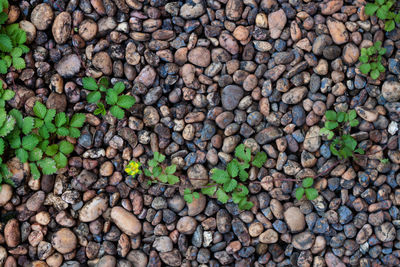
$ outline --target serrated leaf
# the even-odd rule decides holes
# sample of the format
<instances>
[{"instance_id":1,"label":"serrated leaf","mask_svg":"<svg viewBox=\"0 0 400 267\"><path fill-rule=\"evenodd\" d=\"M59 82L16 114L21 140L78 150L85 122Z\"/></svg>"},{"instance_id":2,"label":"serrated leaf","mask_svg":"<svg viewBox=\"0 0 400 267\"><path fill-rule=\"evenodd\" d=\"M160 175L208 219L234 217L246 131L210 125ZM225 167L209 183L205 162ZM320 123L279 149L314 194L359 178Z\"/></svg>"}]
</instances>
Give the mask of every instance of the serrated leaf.
<instances>
[{"instance_id":1,"label":"serrated leaf","mask_svg":"<svg viewBox=\"0 0 400 267\"><path fill-rule=\"evenodd\" d=\"M148 161L148 166L153 167L157 166L158 163L157 162L155 159L152 159Z\"/></svg>"},{"instance_id":2,"label":"serrated leaf","mask_svg":"<svg viewBox=\"0 0 400 267\"><path fill-rule=\"evenodd\" d=\"M16 150L15 153L19 160L23 163L27 162L29 155L27 151L22 148L20 148Z\"/></svg>"},{"instance_id":3,"label":"serrated leaf","mask_svg":"<svg viewBox=\"0 0 400 267\"><path fill-rule=\"evenodd\" d=\"M104 76L100 78L98 84L99 82L99 85L107 88L109 86L109 82L107 78L108 77L104 77Z\"/></svg>"},{"instance_id":4,"label":"serrated leaf","mask_svg":"<svg viewBox=\"0 0 400 267\"><path fill-rule=\"evenodd\" d=\"M59 151L66 155L67 155L73 152L74 148L74 145L67 141L64 140L59 143Z\"/></svg>"},{"instance_id":5,"label":"serrated leaf","mask_svg":"<svg viewBox=\"0 0 400 267\"><path fill-rule=\"evenodd\" d=\"M265 152L258 152L254 158L252 162L252 166L253 165L257 167L260 168L263 166L267 159L267 156Z\"/></svg>"},{"instance_id":6,"label":"serrated leaf","mask_svg":"<svg viewBox=\"0 0 400 267\"><path fill-rule=\"evenodd\" d=\"M45 150L45 154L49 156L54 156L59 150L59 146L56 144L52 144L54 145L47 146L47 148Z\"/></svg>"},{"instance_id":7,"label":"serrated leaf","mask_svg":"<svg viewBox=\"0 0 400 267\"><path fill-rule=\"evenodd\" d=\"M56 114L56 110L54 109L48 109L45 116L44 121L46 123L51 123L54 118Z\"/></svg>"},{"instance_id":8,"label":"serrated leaf","mask_svg":"<svg viewBox=\"0 0 400 267\"><path fill-rule=\"evenodd\" d=\"M306 190L305 188L305 193L308 200L313 200L317 198L318 196L318 191L314 188L307 188Z\"/></svg>"},{"instance_id":9,"label":"serrated leaf","mask_svg":"<svg viewBox=\"0 0 400 267\"><path fill-rule=\"evenodd\" d=\"M172 175L173 174L176 172L176 165L174 164L172 165L171 165L165 168L165 173L168 174Z\"/></svg>"},{"instance_id":10,"label":"serrated leaf","mask_svg":"<svg viewBox=\"0 0 400 267\"><path fill-rule=\"evenodd\" d=\"M215 193L217 189L218 188L214 185L215 186L207 185L207 187L202 188L201 191L204 195L213 196Z\"/></svg>"},{"instance_id":11,"label":"serrated leaf","mask_svg":"<svg viewBox=\"0 0 400 267\"><path fill-rule=\"evenodd\" d=\"M236 190L235 194L236 193L241 196L247 196L249 192L248 188L245 186L241 184L237 186Z\"/></svg>"},{"instance_id":12,"label":"serrated leaf","mask_svg":"<svg viewBox=\"0 0 400 267\"><path fill-rule=\"evenodd\" d=\"M31 163L29 164L32 177L36 180L40 178L40 172L35 163Z\"/></svg>"},{"instance_id":13,"label":"serrated leaf","mask_svg":"<svg viewBox=\"0 0 400 267\"><path fill-rule=\"evenodd\" d=\"M156 177L160 176L162 172L162 168L159 166L155 166L157 167L154 167L152 171L154 176L155 177ZM165 176L165 181L163 182L167 182L167 178Z\"/></svg>"},{"instance_id":14,"label":"serrated leaf","mask_svg":"<svg viewBox=\"0 0 400 267\"><path fill-rule=\"evenodd\" d=\"M145 176L150 177L152 176L152 172L148 169L144 169L144 172Z\"/></svg>"},{"instance_id":15,"label":"serrated leaf","mask_svg":"<svg viewBox=\"0 0 400 267\"><path fill-rule=\"evenodd\" d=\"M295 195L297 200L298 198L299 202L303 197L304 193L304 188L302 187L298 187L296 190Z\"/></svg>"},{"instance_id":16,"label":"serrated leaf","mask_svg":"<svg viewBox=\"0 0 400 267\"><path fill-rule=\"evenodd\" d=\"M118 82L113 86L113 90L115 90L115 91L118 95L122 93L125 89L125 86L123 82Z\"/></svg>"},{"instance_id":17,"label":"serrated leaf","mask_svg":"<svg viewBox=\"0 0 400 267\"><path fill-rule=\"evenodd\" d=\"M24 118L22 126L22 131L25 135L29 134L32 130L34 125L34 118L32 117L28 117Z\"/></svg>"},{"instance_id":18,"label":"serrated leaf","mask_svg":"<svg viewBox=\"0 0 400 267\"><path fill-rule=\"evenodd\" d=\"M247 199L243 199L239 202L239 206L238 204L240 210L249 210L255 205L251 202L246 200Z\"/></svg>"},{"instance_id":19,"label":"serrated leaf","mask_svg":"<svg viewBox=\"0 0 400 267\"><path fill-rule=\"evenodd\" d=\"M247 149L244 144L241 144L235 148L235 156L240 159L246 162L249 162L251 159L251 151L248 147Z\"/></svg>"},{"instance_id":20,"label":"serrated leaf","mask_svg":"<svg viewBox=\"0 0 400 267\"><path fill-rule=\"evenodd\" d=\"M0 137L4 137L6 136L13 130L16 123L16 122L15 118L11 116L7 116L5 121L4 123L0 129Z\"/></svg>"},{"instance_id":21,"label":"serrated leaf","mask_svg":"<svg viewBox=\"0 0 400 267\"><path fill-rule=\"evenodd\" d=\"M18 47L14 47L11 52L12 53L10 53L12 57L20 57L22 54L22 49Z\"/></svg>"},{"instance_id":22,"label":"serrated leaf","mask_svg":"<svg viewBox=\"0 0 400 267\"><path fill-rule=\"evenodd\" d=\"M4 12L2 12L3 10L3 8L1 4L0 5L0 24L4 24L7 20L8 19L8 15Z\"/></svg>"},{"instance_id":23,"label":"serrated leaf","mask_svg":"<svg viewBox=\"0 0 400 267\"><path fill-rule=\"evenodd\" d=\"M70 133L70 132L67 128L63 127L59 127L61 128L57 128L56 133L58 135L62 137L65 137L69 135Z\"/></svg>"},{"instance_id":24,"label":"serrated leaf","mask_svg":"<svg viewBox=\"0 0 400 267\"><path fill-rule=\"evenodd\" d=\"M222 189L218 189L216 193L216 194L218 201L219 201L224 204L226 204L229 199L229 197Z\"/></svg>"},{"instance_id":25,"label":"serrated leaf","mask_svg":"<svg viewBox=\"0 0 400 267\"><path fill-rule=\"evenodd\" d=\"M245 198L245 196L242 196L235 192L232 194L232 201L236 204L238 204L241 200Z\"/></svg>"},{"instance_id":26,"label":"serrated leaf","mask_svg":"<svg viewBox=\"0 0 400 267\"><path fill-rule=\"evenodd\" d=\"M117 103L118 99L118 95L113 89L109 89L107 92L106 97L106 103L110 105L115 105Z\"/></svg>"},{"instance_id":27,"label":"serrated leaf","mask_svg":"<svg viewBox=\"0 0 400 267\"><path fill-rule=\"evenodd\" d=\"M191 194L184 194L184 199L188 204L189 202L189 204L193 202L193 195Z\"/></svg>"},{"instance_id":28,"label":"serrated leaf","mask_svg":"<svg viewBox=\"0 0 400 267\"><path fill-rule=\"evenodd\" d=\"M334 121L326 121L325 124L325 128L329 130L332 130L338 127L338 123Z\"/></svg>"},{"instance_id":29,"label":"serrated leaf","mask_svg":"<svg viewBox=\"0 0 400 267\"><path fill-rule=\"evenodd\" d=\"M13 47L12 42L10 38L7 34L0 34L0 51L5 52L11 52L11 51Z\"/></svg>"},{"instance_id":30,"label":"serrated leaf","mask_svg":"<svg viewBox=\"0 0 400 267\"><path fill-rule=\"evenodd\" d=\"M70 126L76 128L81 128L85 122L86 118L85 114L81 113L76 113L78 114L74 114L70 122Z\"/></svg>"},{"instance_id":31,"label":"serrated leaf","mask_svg":"<svg viewBox=\"0 0 400 267\"><path fill-rule=\"evenodd\" d=\"M242 170L240 170L239 173L239 179L243 182L247 180L249 176L250 175L246 172L248 171Z\"/></svg>"},{"instance_id":32,"label":"serrated leaf","mask_svg":"<svg viewBox=\"0 0 400 267\"><path fill-rule=\"evenodd\" d=\"M123 108L128 109L132 107L136 102L136 101L135 97L127 95L121 95L123 96L119 96L117 101L117 105Z\"/></svg>"},{"instance_id":33,"label":"serrated leaf","mask_svg":"<svg viewBox=\"0 0 400 267\"><path fill-rule=\"evenodd\" d=\"M336 112L332 110L328 110L327 112L326 110L325 116L327 120L335 121L337 117L337 116Z\"/></svg>"},{"instance_id":34,"label":"serrated leaf","mask_svg":"<svg viewBox=\"0 0 400 267\"><path fill-rule=\"evenodd\" d=\"M360 70L363 74L367 74L369 73L371 69L371 65L369 64L363 64L360 66Z\"/></svg>"},{"instance_id":35,"label":"serrated leaf","mask_svg":"<svg viewBox=\"0 0 400 267\"><path fill-rule=\"evenodd\" d=\"M123 119L125 114L125 112L119 107L115 105L110 108L110 113L115 117L118 119Z\"/></svg>"},{"instance_id":36,"label":"serrated leaf","mask_svg":"<svg viewBox=\"0 0 400 267\"><path fill-rule=\"evenodd\" d=\"M3 155L5 147L5 143L3 139L1 137L0 140L0 155Z\"/></svg>"},{"instance_id":37,"label":"serrated leaf","mask_svg":"<svg viewBox=\"0 0 400 267\"><path fill-rule=\"evenodd\" d=\"M365 151L363 149L359 148L357 150L356 148L354 152L359 154L364 155L365 153Z\"/></svg>"},{"instance_id":38,"label":"serrated leaf","mask_svg":"<svg viewBox=\"0 0 400 267\"><path fill-rule=\"evenodd\" d=\"M5 90L3 95L2 98L6 101L10 100L15 96L15 92L11 90Z\"/></svg>"},{"instance_id":39,"label":"serrated leaf","mask_svg":"<svg viewBox=\"0 0 400 267\"><path fill-rule=\"evenodd\" d=\"M73 138L76 138L80 137L80 133L81 134L79 129L72 127L70 127L69 130L69 136Z\"/></svg>"},{"instance_id":40,"label":"serrated leaf","mask_svg":"<svg viewBox=\"0 0 400 267\"><path fill-rule=\"evenodd\" d=\"M13 57L12 60L13 65L16 70L21 70L25 68L26 66L25 60L23 58L19 57Z\"/></svg>"},{"instance_id":41,"label":"serrated leaf","mask_svg":"<svg viewBox=\"0 0 400 267\"><path fill-rule=\"evenodd\" d=\"M82 77L82 82L83 86L85 89L94 91L98 89L98 86L95 79L92 77L84 77L83 79Z\"/></svg>"},{"instance_id":42,"label":"serrated leaf","mask_svg":"<svg viewBox=\"0 0 400 267\"><path fill-rule=\"evenodd\" d=\"M313 178L309 177L307 178L305 178L302 182L302 186L305 188L311 187L314 182Z\"/></svg>"},{"instance_id":43,"label":"serrated leaf","mask_svg":"<svg viewBox=\"0 0 400 267\"><path fill-rule=\"evenodd\" d=\"M230 180L225 183L224 183L223 187L225 192L231 192L235 189L237 185L237 181L234 179L230 179Z\"/></svg>"},{"instance_id":44,"label":"serrated leaf","mask_svg":"<svg viewBox=\"0 0 400 267\"><path fill-rule=\"evenodd\" d=\"M61 113L57 113L55 117L55 123L56 127L60 127L64 125L65 123L66 125L67 119L66 114L63 112L59 112Z\"/></svg>"},{"instance_id":45,"label":"serrated leaf","mask_svg":"<svg viewBox=\"0 0 400 267\"><path fill-rule=\"evenodd\" d=\"M28 53L30 51L29 47L28 47L25 45L21 44L17 47L21 48L22 52L24 53Z\"/></svg>"},{"instance_id":46,"label":"serrated leaf","mask_svg":"<svg viewBox=\"0 0 400 267\"><path fill-rule=\"evenodd\" d=\"M16 109L12 109L9 113L9 115L13 116L16 121L17 126L20 128L24 127L23 126L23 117L22 113L18 110Z\"/></svg>"},{"instance_id":47,"label":"serrated leaf","mask_svg":"<svg viewBox=\"0 0 400 267\"><path fill-rule=\"evenodd\" d=\"M57 170L56 163L53 159L49 158L45 158L39 161L38 160L38 164L42 170L43 174L46 175L50 175L56 173Z\"/></svg>"},{"instance_id":48,"label":"serrated leaf","mask_svg":"<svg viewBox=\"0 0 400 267\"><path fill-rule=\"evenodd\" d=\"M2 74L6 74L8 69L8 67L6 61L2 59L0 59L0 73Z\"/></svg>"},{"instance_id":49,"label":"serrated leaf","mask_svg":"<svg viewBox=\"0 0 400 267\"><path fill-rule=\"evenodd\" d=\"M375 69L376 70L372 70L370 74L371 78L375 80L379 78L380 74L379 70Z\"/></svg>"},{"instance_id":50,"label":"serrated leaf","mask_svg":"<svg viewBox=\"0 0 400 267\"><path fill-rule=\"evenodd\" d=\"M55 160L56 164L56 165L58 169L63 168L67 166L68 161L67 157L62 153L60 152L56 154L53 158Z\"/></svg>"},{"instance_id":51,"label":"serrated leaf","mask_svg":"<svg viewBox=\"0 0 400 267\"><path fill-rule=\"evenodd\" d=\"M37 147L35 148L31 151L29 153L29 161L33 162L36 161L40 160L41 159L43 155L43 151L39 148Z\"/></svg>"},{"instance_id":52,"label":"serrated leaf","mask_svg":"<svg viewBox=\"0 0 400 267\"><path fill-rule=\"evenodd\" d=\"M213 169L212 170L212 174L211 178L217 183L219 184L223 184L228 181L229 181L230 177L227 171L226 171L219 169L215 168Z\"/></svg>"},{"instance_id":53,"label":"serrated leaf","mask_svg":"<svg viewBox=\"0 0 400 267\"><path fill-rule=\"evenodd\" d=\"M87 102L92 103L97 103L101 98L101 93L98 91L93 92L89 93L86 97Z\"/></svg>"},{"instance_id":54,"label":"serrated leaf","mask_svg":"<svg viewBox=\"0 0 400 267\"><path fill-rule=\"evenodd\" d=\"M168 184L173 185L179 182L180 181L179 177L176 176L171 174L168 174L167 176Z\"/></svg>"},{"instance_id":55,"label":"serrated leaf","mask_svg":"<svg viewBox=\"0 0 400 267\"><path fill-rule=\"evenodd\" d=\"M41 119L44 119L46 115L47 111L47 110L46 106L41 103L42 102L36 101L34 106L33 109L35 115Z\"/></svg>"},{"instance_id":56,"label":"serrated leaf","mask_svg":"<svg viewBox=\"0 0 400 267\"><path fill-rule=\"evenodd\" d=\"M39 145L38 147L43 151L45 151L47 148L49 144L49 141L47 140L43 140Z\"/></svg>"},{"instance_id":57,"label":"serrated leaf","mask_svg":"<svg viewBox=\"0 0 400 267\"><path fill-rule=\"evenodd\" d=\"M365 14L370 16L374 14L379 7L379 6L373 3L367 3L365 7Z\"/></svg>"},{"instance_id":58,"label":"serrated leaf","mask_svg":"<svg viewBox=\"0 0 400 267\"><path fill-rule=\"evenodd\" d=\"M355 119L353 120L351 120L349 124L350 124L351 127L355 127L359 125L359 121Z\"/></svg>"},{"instance_id":59,"label":"serrated leaf","mask_svg":"<svg viewBox=\"0 0 400 267\"><path fill-rule=\"evenodd\" d=\"M25 150L30 151L31 151L38 145L39 141L37 137L33 135L27 135L29 136L24 136L22 139L22 146Z\"/></svg>"},{"instance_id":60,"label":"serrated leaf","mask_svg":"<svg viewBox=\"0 0 400 267\"><path fill-rule=\"evenodd\" d=\"M237 160L235 159L232 160L232 161L227 164L227 170L228 174L232 177L237 177L239 173L239 164Z\"/></svg>"},{"instance_id":61,"label":"serrated leaf","mask_svg":"<svg viewBox=\"0 0 400 267\"><path fill-rule=\"evenodd\" d=\"M200 198L200 194L197 192L193 192L193 194L192 194L194 198L195 199L199 199Z\"/></svg>"}]
</instances>

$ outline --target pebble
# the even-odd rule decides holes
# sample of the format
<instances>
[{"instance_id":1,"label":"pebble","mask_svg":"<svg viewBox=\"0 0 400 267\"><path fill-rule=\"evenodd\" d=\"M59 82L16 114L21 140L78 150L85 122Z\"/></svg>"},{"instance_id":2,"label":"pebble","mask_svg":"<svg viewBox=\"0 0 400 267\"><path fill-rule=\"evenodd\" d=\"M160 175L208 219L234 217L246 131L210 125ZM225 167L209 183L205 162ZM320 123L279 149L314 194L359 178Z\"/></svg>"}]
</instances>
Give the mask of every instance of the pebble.
<instances>
[{"instance_id":1,"label":"pebble","mask_svg":"<svg viewBox=\"0 0 400 267\"><path fill-rule=\"evenodd\" d=\"M51 245L59 252L63 254L69 253L73 251L76 248L77 244L77 238L73 232L67 228L62 228L56 232L52 235L51 241Z\"/></svg>"},{"instance_id":2,"label":"pebble","mask_svg":"<svg viewBox=\"0 0 400 267\"><path fill-rule=\"evenodd\" d=\"M117 206L113 208L112 209L110 215L112 220L118 227L123 232L129 236L133 237L140 233L142 229L142 226L140 222L136 217L136 216L131 213L123 208L118 206Z\"/></svg>"}]
</instances>

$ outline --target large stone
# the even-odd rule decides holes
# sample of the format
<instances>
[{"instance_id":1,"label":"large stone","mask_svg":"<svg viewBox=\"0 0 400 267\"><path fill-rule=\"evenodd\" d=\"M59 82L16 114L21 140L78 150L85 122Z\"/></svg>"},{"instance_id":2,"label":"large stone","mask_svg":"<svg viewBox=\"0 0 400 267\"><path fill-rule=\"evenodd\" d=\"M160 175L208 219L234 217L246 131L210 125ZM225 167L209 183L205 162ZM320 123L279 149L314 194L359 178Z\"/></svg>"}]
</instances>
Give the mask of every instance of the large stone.
<instances>
[{"instance_id":1,"label":"large stone","mask_svg":"<svg viewBox=\"0 0 400 267\"><path fill-rule=\"evenodd\" d=\"M67 228L62 228L53 234L51 242L52 246L59 252L63 254L66 254L71 252L76 248L77 244L77 238L73 232Z\"/></svg>"},{"instance_id":2,"label":"large stone","mask_svg":"<svg viewBox=\"0 0 400 267\"><path fill-rule=\"evenodd\" d=\"M244 4L243 6L243 0L229 0L227 4L225 9L226 17L230 20L235 21L239 20L242 16Z\"/></svg>"},{"instance_id":3,"label":"large stone","mask_svg":"<svg viewBox=\"0 0 400 267\"><path fill-rule=\"evenodd\" d=\"M348 33L345 25L341 22L330 17L329 16L327 20L327 24L329 31L329 32L334 42L335 43L339 45L342 44L347 43L349 39L349 33Z\"/></svg>"},{"instance_id":4,"label":"large stone","mask_svg":"<svg viewBox=\"0 0 400 267\"><path fill-rule=\"evenodd\" d=\"M300 232L304 230L305 226L305 219L304 215L300 210L299 208L295 207L291 207L284 211L284 218L291 232Z\"/></svg>"},{"instance_id":5,"label":"large stone","mask_svg":"<svg viewBox=\"0 0 400 267\"><path fill-rule=\"evenodd\" d=\"M308 91L307 87L303 86L299 87L296 87L287 92L282 95L282 100L285 104L289 104L293 105L298 103L307 95Z\"/></svg>"},{"instance_id":6,"label":"large stone","mask_svg":"<svg viewBox=\"0 0 400 267\"><path fill-rule=\"evenodd\" d=\"M100 195L92 199L83 206L79 212L79 220L83 222L91 222L95 220L102 215L107 208L108 206L108 200L106 196L104 195Z\"/></svg>"},{"instance_id":7,"label":"large stone","mask_svg":"<svg viewBox=\"0 0 400 267\"><path fill-rule=\"evenodd\" d=\"M316 152L319 148L321 144L321 138L319 134L320 130L321 129L317 126L312 126L307 133L303 144L304 145L304 149L310 152Z\"/></svg>"},{"instance_id":8,"label":"large stone","mask_svg":"<svg viewBox=\"0 0 400 267\"><path fill-rule=\"evenodd\" d=\"M56 71L63 77L66 78L70 78L74 76L74 75L78 73L81 67L81 61L78 55L74 54L71 54L64 56L55 66Z\"/></svg>"},{"instance_id":9,"label":"large stone","mask_svg":"<svg viewBox=\"0 0 400 267\"><path fill-rule=\"evenodd\" d=\"M132 237L137 235L141 232L142 228L142 226L140 222L136 217L134 214L119 206L117 206L111 209L111 217L112 221L116 224L118 228L124 232L126 234Z\"/></svg>"},{"instance_id":10,"label":"large stone","mask_svg":"<svg viewBox=\"0 0 400 267\"><path fill-rule=\"evenodd\" d=\"M281 33L284 28L287 21L287 18L285 13L282 9L278 9L280 10L273 12L269 14L268 19L270 33L270 37L274 39L278 39L279 38Z\"/></svg>"},{"instance_id":11,"label":"large stone","mask_svg":"<svg viewBox=\"0 0 400 267\"><path fill-rule=\"evenodd\" d=\"M52 28L52 33L55 41L59 44L64 44L70 37L71 31L72 19L70 13L66 12L61 12L55 19Z\"/></svg>"},{"instance_id":12,"label":"large stone","mask_svg":"<svg viewBox=\"0 0 400 267\"><path fill-rule=\"evenodd\" d=\"M206 169L203 165L198 164L194 164L196 165L190 167L187 172L188 177L190 181L194 188L201 188L201 187L206 185L207 184L209 179L207 170Z\"/></svg>"},{"instance_id":13,"label":"large stone","mask_svg":"<svg viewBox=\"0 0 400 267\"><path fill-rule=\"evenodd\" d=\"M221 96L222 106L227 110L234 110L238 105L243 96L244 92L242 88L238 86L234 85L227 85L222 91L222 98Z\"/></svg>"},{"instance_id":14,"label":"large stone","mask_svg":"<svg viewBox=\"0 0 400 267\"><path fill-rule=\"evenodd\" d=\"M193 1L189 1L182 5L182 6L180 9L180 16L184 18L185 19L194 19L199 17L205 13L205 8L202 0L191 0Z\"/></svg>"},{"instance_id":15,"label":"large stone","mask_svg":"<svg viewBox=\"0 0 400 267\"><path fill-rule=\"evenodd\" d=\"M306 250L310 249L313 245L315 240L315 236L310 232L309 231L305 231L305 232L300 233L293 236L292 241L293 247L299 250Z\"/></svg>"},{"instance_id":16,"label":"large stone","mask_svg":"<svg viewBox=\"0 0 400 267\"><path fill-rule=\"evenodd\" d=\"M13 193L12 187L11 186L7 184L3 184L1 189L0 192L0 207L5 205L7 202L11 200Z\"/></svg>"},{"instance_id":17,"label":"large stone","mask_svg":"<svg viewBox=\"0 0 400 267\"><path fill-rule=\"evenodd\" d=\"M395 102L399 100L400 100L400 83L396 81L385 81L383 85L382 86L382 96L389 102Z\"/></svg>"},{"instance_id":18,"label":"large stone","mask_svg":"<svg viewBox=\"0 0 400 267\"><path fill-rule=\"evenodd\" d=\"M270 126L262 130L255 136L255 141L256 139L257 143L261 145L272 142L274 140L280 137L282 137L283 133L281 129L277 127L273 126Z\"/></svg>"}]
</instances>

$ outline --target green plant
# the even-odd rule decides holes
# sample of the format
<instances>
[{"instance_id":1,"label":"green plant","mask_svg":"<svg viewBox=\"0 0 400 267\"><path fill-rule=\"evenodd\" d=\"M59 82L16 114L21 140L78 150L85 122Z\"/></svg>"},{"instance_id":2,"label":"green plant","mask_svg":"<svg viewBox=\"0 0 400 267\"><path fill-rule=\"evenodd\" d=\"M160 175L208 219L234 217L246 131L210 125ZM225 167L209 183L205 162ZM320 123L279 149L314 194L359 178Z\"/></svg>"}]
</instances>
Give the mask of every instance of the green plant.
<instances>
[{"instance_id":1,"label":"green plant","mask_svg":"<svg viewBox=\"0 0 400 267\"><path fill-rule=\"evenodd\" d=\"M357 148L357 141L349 134L351 127L355 127L360 123L356 118L357 114L355 110L351 110L347 112L336 112L332 110L328 110L325 114L326 119L325 123L325 127L321 128L320 134L326 136L328 140L333 140L330 145L330 149L333 154L337 156L341 159L345 159L354 155L354 153L364 154L364 152L361 148ZM333 139L335 136L336 135L336 139Z\"/></svg>"},{"instance_id":2,"label":"green plant","mask_svg":"<svg viewBox=\"0 0 400 267\"><path fill-rule=\"evenodd\" d=\"M369 74L372 79L377 79L380 75L380 73L382 73L386 71L386 70L382 63L382 57L386 52L386 48L381 47L382 45L382 41L378 41L374 43L374 45L368 48L362 48L361 51L361 56L359 57L359 61L364 64L359 65L360 70L363 74L367 75Z\"/></svg>"},{"instance_id":3,"label":"green plant","mask_svg":"<svg viewBox=\"0 0 400 267\"><path fill-rule=\"evenodd\" d=\"M236 205L237 203L241 210L247 210L253 207L253 203L247 200L247 196L249 192L248 188L243 184L249 177L247 169L252 165L260 169L265 162L266 162L267 156L264 152L258 152L253 158L250 148L247 148L242 144L235 148L235 158L226 165L226 170L215 168L211 170L212 175L211 178L214 181L201 189L201 192L206 195L212 196L216 195L217 199L224 204L231 198Z\"/></svg>"},{"instance_id":4,"label":"green plant","mask_svg":"<svg viewBox=\"0 0 400 267\"><path fill-rule=\"evenodd\" d=\"M200 198L200 194L197 192L193 191L190 189L189 188L185 188L184 191L184 200L189 203L191 203L195 200L193 199L198 199Z\"/></svg>"},{"instance_id":5,"label":"green plant","mask_svg":"<svg viewBox=\"0 0 400 267\"><path fill-rule=\"evenodd\" d=\"M125 90L125 86L123 82L117 82L112 88L108 88L109 84L108 79L105 77L100 78L98 84L95 79L91 77L86 77L82 79L83 87L88 90L93 91L87 95L87 101L90 103L96 103L98 107L93 114L98 115L100 114L105 115L106 113L106 109L103 103L100 102L103 96L102 93L105 93L105 101L110 107L110 112L115 118L122 119L125 115L124 109L129 109L134 105L136 101L135 97L128 95L120 95Z\"/></svg>"},{"instance_id":6,"label":"green plant","mask_svg":"<svg viewBox=\"0 0 400 267\"><path fill-rule=\"evenodd\" d=\"M8 151L7 155L11 156L15 156L23 163L28 162L31 174L35 180L40 178L41 173L48 175L53 174L59 169L67 166L67 156L74 150L74 145L65 140L59 140L64 137L69 136L75 138L80 137L80 129L85 121L85 115L80 113L74 114L70 120L64 112L57 113L55 109L48 109L41 103L37 101L33 108L34 117L30 116L24 117L22 113L16 109L12 109L7 116L4 110L0 112L3 117L6 116L7 125L3 135L0 128L0 133L1 137L5 137L4 142Z\"/></svg>"},{"instance_id":7,"label":"green plant","mask_svg":"<svg viewBox=\"0 0 400 267\"><path fill-rule=\"evenodd\" d=\"M314 188L312 186L314 182L313 178L307 177L309 178L305 178L302 182L302 186L298 187L296 190L295 195L298 200L300 200L303 198L304 194L308 200L313 200L317 198L318 196L318 191Z\"/></svg>"},{"instance_id":8,"label":"green plant","mask_svg":"<svg viewBox=\"0 0 400 267\"><path fill-rule=\"evenodd\" d=\"M389 163L389 159L387 158L382 158L384 159L380 159L380 161L382 164L386 164Z\"/></svg>"},{"instance_id":9,"label":"green plant","mask_svg":"<svg viewBox=\"0 0 400 267\"><path fill-rule=\"evenodd\" d=\"M375 14L376 14L377 17L385 22L385 28L384 26L385 31L389 32L393 30L395 27L395 23L400 23L400 13L397 14L392 11L395 7L396 0L375 0L374 3L368 3L365 7L365 14L371 16Z\"/></svg>"},{"instance_id":10,"label":"green plant","mask_svg":"<svg viewBox=\"0 0 400 267\"><path fill-rule=\"evenodd\" d=\"M25 53L29 52L29 48L23 44L26 42L26 33L20 28L18 23L8 25L4 25L8 18L6 11L8 9L9 5L7 0L0 0L0 74L7 74L7 69L12 65L16 70L24 69L26 65L24 60L21 56Z\"/></svg>"},{"instance_id":11,"label":"green plant","mask_svg":"<svg viewBox=\"0 0 400 267\"><path fill-rule=\"evenodd\" d=\"M155 153L154 151L153 159L149 160L148 163L149 168L148 169L144 168L144 175L150 178L149 183L150 184L159 182L164 183L166 183L170 185L174 185L178 183L180 180L176 175L174 175L176 171L176 166L175 164L169 165L162 164L164 161L166 157L162 154L156 151Z\"/></svg>"},{"instance_id":12,"label":"green plant","mask_svg":"<svg viewBox=\"0 0 400 267\"><path fill-rule=\"evenodd\" d=\"M15 92L11 90L3 88L3 81L0 80L0 108L4 108L5 106L6 101L10 100L15 96Z\"/></svg>"}]
</instances>

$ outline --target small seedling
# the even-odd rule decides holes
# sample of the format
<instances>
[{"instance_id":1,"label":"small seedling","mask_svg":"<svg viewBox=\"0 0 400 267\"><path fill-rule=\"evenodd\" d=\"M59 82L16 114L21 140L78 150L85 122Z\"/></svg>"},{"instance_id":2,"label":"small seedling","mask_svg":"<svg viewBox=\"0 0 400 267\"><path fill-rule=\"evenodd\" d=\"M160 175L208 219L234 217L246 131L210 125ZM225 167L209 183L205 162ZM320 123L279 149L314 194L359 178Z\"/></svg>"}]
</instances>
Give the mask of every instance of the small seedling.
<instances>
[{"instance_id":1,"label":"small seedling","mask_svg":"<svg viewBox=\"0 0 400 267\"><path fill-rule=\"evenodd\" d=\"M298 187L296 190L295 194L296 198L300 201L303 197L305 195L308 200L313 200L317 198L318 196L318 191L314 188L312 186L314 182L313 178L307 177L309 178L305 178L302 182L302 186Z\"/></svg>"},{"instance_id":2,"label":"small seedling","mask_svg":"<svg viewBox=\"0 0 400 267\"><path fill-rule=\"evenodd\" d=\"M396 14L393 10L395 7L396 0L375 0L374 3L368 3L365 7L365 14L371 16L375 14L380 19L384 21L385 25L385 28L384 26L385 31L389 32L395 29L396 23L400 23L400 13Z\"/></svg>"},{"instance_id":3,"label":"small seedling","mask_svg":"<svg viewBox=\"0 0 400 267\"><path fill-rule=\"evenodd\" d=\"M188 188L185 188L184 191L184 200L188 203L190 204L191 203L195 200L193 199L198 199L200 198L200 194L197 192L192 192L192 190Z\"/></svg>"},{"instance_id":4,"label":"small seedling","mask_svg":"<svg viewBox=\"0 0 400 267\"><path fill-rule=\"evenodd\" d=\"M382 57L386 52L386 48L380 47L382 46L382 42L381 41L377 41L374 45L368 48L362 48L361 51L361 56L359 57L359 61L364 64L360 64L360 70L363 74L367 75L369 74L372 79L378 79L380 75L380 73L384 73L386 70L382 63Z\"/></svg>"},{"instance_id":5,"label":"small seedling","mask_svg":"<svg viewBox=\"0 0 400 267\"><path fill-rule=\"evenodd\" d=\"M325 114L326 119L325 123L325 127L320 129L320 134L326 136L328 140L333 140L330 145L330 149L333 154L337 156L341 159L345 159L349 157L353 156L354 153L363 154L365 153L361 148L357 148L357 142L350 134L342 132L347 130L347 133L351 127L356 127L360 122L356 119L357 115L356 110L352 110L346 113L344 112L336 112L332 110L328 110ZM332 139L337 135L336 138Z\"/></svg>"},{"instance_id":6,"label":"small seedling","mask_svg":"<svg viewBox=\"0 0 400 267\"><path fill-rule=\"evenodd\" d=\"M380 161L382 164L386 164L389 163L389 159L387 158L382 158L384 159L380 159Z\"/></svg>"},{"instance_id":7,"label":"small seedling","mask_svg":"<svg viewBox=\"0 0 400 267\"><path fill-rule=\"evenodd\" d=\"M24 45L26 41L26 33L20 28L18 23L4 25L8 18L6 11L8 9L9 5L7 0L0 0L0 74L6 74L9 67L12 66L18 70L24 69L26 66L25 61L22 57L23 54L29 52L29 48Z\"/></svg>"},{"instance_id":8,"label":"small seedling","mask_svg":"<svg viewBox=\"0 0 400 267\"><path fill-rule=\"evenodd\" d=\"M124 118L125 114L124 109L129 109L134 105L136 101L135 97L128 95L121 95L125 89L125 86L123 82L117 82L112 88L108 88L109 84L108 79L104 77L100 78L98 84L95 79L91 77L86 77L82 79L83 87L88 90L92 91L85 97L89 103L96 103L98 108L94 112L95 116L100 114L105 115L106 113L106 109L104 104L100 102L105 94L105 101L110 107L110 113L115 117L119 119Z\"/></svg>"}]
</instances>

